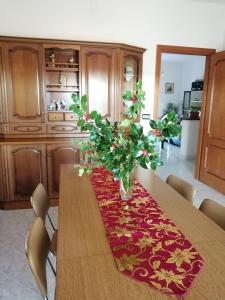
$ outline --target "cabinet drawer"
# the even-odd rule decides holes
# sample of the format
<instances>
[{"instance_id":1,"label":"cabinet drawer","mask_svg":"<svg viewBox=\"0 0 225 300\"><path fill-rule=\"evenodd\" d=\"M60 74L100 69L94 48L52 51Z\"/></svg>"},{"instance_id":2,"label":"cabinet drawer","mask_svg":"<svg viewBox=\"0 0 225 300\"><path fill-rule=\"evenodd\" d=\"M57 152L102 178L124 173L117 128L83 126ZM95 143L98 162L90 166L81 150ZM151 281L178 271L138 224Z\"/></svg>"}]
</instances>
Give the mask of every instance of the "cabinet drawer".
<instances>
[{"instance_id":1,"label":"cabinet drawer","mask_svg":"<svg viewBox=\"0 0 225 300\"><path fill-rule=\"evenodd\" d=\"M47 128L47 132L50 133L74 133L79 132L79 130L77 126L76 125L62 124L48 124Z\"/></svg>"},{"instance_id":2,"label":"cabinet drawer","mask_svg":"<svg viewBox=\"0 0 225 300\"><path fill-rule=\"evenodd\" d=\"M51 121L63 121L64 119L64 113L62 112L49 112L48 115L48 120Z\"/></svg>"},{"instance_id":3,"label":"cabinet drawer","mask_svg":"<svg viewBox=\"0 0 225 300\"><path fill-rule=\"evenodd\" d=\"M9 132L9 128L8 124L0 124L0 134L8 133Z\"/></svg>"},{"instance_id":4,"label":"cabinet drawer","mask_svg":"<svg viewBox=\"0 0 225 300\"><path fill-rule=\"evenodd\" d=\"M32 134L30 133L35 134L45 133L46 131L45 125L43 124L36 124L30 125L22 124L24 125L18 124L10 124L9 128L10 134Z\"/></svg>"},{"instance_id":5,"label":"cabinet drawer","mask_svg":"<svg viewBox=\"0 0 225 300\"><path fill-rule=\"evenodd\" d=\"M66 112L65 115L65 121L68 121L77 120L77 118L75 114L74 113Z\"/></svg>"}]
</instances>

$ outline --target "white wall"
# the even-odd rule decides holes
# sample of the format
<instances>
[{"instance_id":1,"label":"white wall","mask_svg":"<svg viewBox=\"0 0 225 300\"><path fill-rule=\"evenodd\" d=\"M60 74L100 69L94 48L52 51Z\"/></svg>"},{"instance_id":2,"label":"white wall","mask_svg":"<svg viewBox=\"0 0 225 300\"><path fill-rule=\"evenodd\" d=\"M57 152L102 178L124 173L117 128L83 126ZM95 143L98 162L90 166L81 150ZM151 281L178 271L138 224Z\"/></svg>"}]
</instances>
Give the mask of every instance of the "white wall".
<instances>
[{"instance_id":1,"label":"white wall","mask_svg":"<svg viewBox=\"0 0 225 300\"><path fill-rule=\"evenodd\" d=\"M154 91L155 56L156 44L165 44L214 48L220 50L225 47L224 31L225 5L186 0L83 0L65 0L61 1L51 0L0 0L0 35L55 38L97 41L119 42L137 45L147 49L144 58L143 79L146 92L146 112L152 111Z\"/></svg>"},{"instance_id":2,"label":"white wall","mask_svg":"<svg viewBox=\"0 0 225 300\"><path fill-rule=\"evenodd\" d=\"M173 103L180 106L181 102L181 98L180 98L182 82L181 80L182 76L182 64L178 62L168 62L162 61L161 66L160 90L159 99L158 115L160 118L163 114L164 109L167 107L168 103ZM168 83L166 82L174 83L174 93L166 93L165 90L165 83Z\"/></svg>"},{"instance_id":3,"label":"white wall","mask_svg":"<svg viewBox=\"0 0 225 300\"><path fill-rule=\"evenodd\" d=\"M184 91L191 91L191 83L196 80L200 79L204 79L205 63L205 56L168 54L162 53L161 67L160 86L159 103L158 116L161 117L169 102L178 105L179 109L179 114L182 114L182 110ZM170 82L174 83L174 93L170 94L165 93L165 82Z\"/></svg>"},{"instance_id":4,"label":"white wall","mask_svg":"<svg viewBox=\"0 0 225 300\"><path fill-rule=\"evenodd\" d=\"M182 75L181 82L182 80L181 92L182 92L181 96L183 97L183 91L190 90L191 90L191 83L196 80L199 79L204 79L205 63L205 57L203 56L197 56L191 55L189 60L185 62L182 63Z\"/></svg>"}]
</instances>

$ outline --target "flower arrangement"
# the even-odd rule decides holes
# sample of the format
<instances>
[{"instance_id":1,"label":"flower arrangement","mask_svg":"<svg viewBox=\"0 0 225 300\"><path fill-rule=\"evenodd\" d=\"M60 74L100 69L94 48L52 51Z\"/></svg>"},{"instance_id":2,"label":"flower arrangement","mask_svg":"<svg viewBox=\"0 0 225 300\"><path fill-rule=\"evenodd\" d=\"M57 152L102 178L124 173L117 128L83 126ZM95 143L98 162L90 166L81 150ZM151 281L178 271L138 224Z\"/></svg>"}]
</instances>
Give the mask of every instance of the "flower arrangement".
<instances>
[{"instance_id":1,"label":"flower arrangement","mask_svg":"<svg viewBox=\"0 0 225 300\"><path fill-rule=\"evenodd\" d=\"M110 123L107 119L103 119L101 115L96 111L87 112L87 98L85 95L80 98L74 94L72 96L73 103L70 108L79 118L77 125L82 129L80 130L89 132L89 139L81 144L81 152L85 153L86 163L80 166L79 173L80 177L85 172L90 174L93 166L103 166L107 169L112 172L115 180L120 179L126 192L130 189L132 183L129 176L132 173L136 166L141 165L143 168L155 170L159 166L163 164L156 150L156 143L161 140L176 136L180 133L180 128L176 126L177 120L175 112L171 112L158 121L150 120L150 132L145 136L142 125L136 121L141 112L144 107L145 93L142 89L142 82L138 81L136 84L135 94L130 91L125 91L123 95L124 102L127 109L127 113L121 122Z\"/></svg>"}]
</instances>

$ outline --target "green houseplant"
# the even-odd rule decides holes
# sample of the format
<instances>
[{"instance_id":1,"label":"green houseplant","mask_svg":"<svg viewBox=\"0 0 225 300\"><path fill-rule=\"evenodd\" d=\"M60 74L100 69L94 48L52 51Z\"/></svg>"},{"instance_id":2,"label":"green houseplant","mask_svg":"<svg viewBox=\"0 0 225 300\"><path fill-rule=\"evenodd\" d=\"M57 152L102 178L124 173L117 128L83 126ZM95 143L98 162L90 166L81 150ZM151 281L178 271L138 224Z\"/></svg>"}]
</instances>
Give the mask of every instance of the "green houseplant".
<instances>
[{"instance_id":1,"label":"green houseplant","mask_svg":"<svg viewBox=\"0 0 225 300\"><path fill-rule=\"evenodd\" d=\"M199 107L194 106L190 106L189 109L189 117L190 119L194 119L195 121L195 119L199 119L199 116L201 108Z\"/></svg>"},{"instance_id":2,"label":"green houseplant","mask_svg":"<svg viewBox=\"0 0 225 300\"><path fill-rule=\"evenodd\" d=\"M76 95L72 95L73 104L71 106L72 111L78 116L78 120L77 124L83 131L89 131L89 139L81 144L81 150L85 155L87 162L80 166L79 173L80 177L85 172L90 174L92 170L93 166L103 166L107 169L112 172L115 180L120 180L120 186L121 198L125 200L131 198L132 182L132 175L134 170L137 165L141 165L143 168L156 170L157 166L163 165L156 150L156 143L162 139L179 135L180 129L176 125L176 114L171 112L158 121L150 120L150 132L145 136L142 125L136 121L141 112L144 107L145 93L142 89L142 81L136 82L136 89L134 94L130 91L125 91L123 95L123 99L127 109L127 113L122 122L118 122L110 123L106 118L105 121L97 111L87 112L87 98L85 95L80 98Z\"/></svg>"}]
</instances>

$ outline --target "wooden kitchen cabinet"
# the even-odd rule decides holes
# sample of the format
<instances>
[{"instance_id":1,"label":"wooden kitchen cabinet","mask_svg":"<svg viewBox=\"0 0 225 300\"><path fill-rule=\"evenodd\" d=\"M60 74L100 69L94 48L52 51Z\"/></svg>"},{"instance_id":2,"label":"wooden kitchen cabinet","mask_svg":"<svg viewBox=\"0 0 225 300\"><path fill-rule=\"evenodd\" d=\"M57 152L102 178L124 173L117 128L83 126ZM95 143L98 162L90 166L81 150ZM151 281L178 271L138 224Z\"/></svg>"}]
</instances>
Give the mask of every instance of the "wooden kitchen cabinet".
<instances>
[{"instance_id":1,"label":"wooden kitchen cabinet","mask_svg":"<svg viewBox=\"0 0 225 300\"><path fill-rule=\"evenodd\" d=\"M81 50L82 81L82 94L87 95L88 99L88 108L89 112L93 110L97 110L101 115L111 121L115 121L115 89L116 67L116 50L112 48L96 47L82 47Z\"/></svg>"},{"instance_id":2,"label":"wooden kitchen cabinet","mask_svg":"<svg viewBox=\"0 0 225 300\"><path fill-rule=\"evenodd\" d=\"M4 209L26 207L30 207L30 197L37 184L41 181L46 186L50 200L56 205L58 196L60 164L80 163L80 152L79 147L73 145L71 139L87 138L88 133L82 133L76 123L78 118L70 111L71 98L72 94L80 96L86 94L88 98L88 111L95 110L110 121L120 120L120 115L123 109L122 104L122 94L124 89L129 88L133 89L136 81L141 78L142 66L142 59L145 49L129 45L113 43L87 42L45 39L7 37L1 36L0 41L0 208Z\"/></svg>"},{"instance_id":3,"label":"wooden kitchen cabinet","mask_svg":"<svg viewBox=\"0 0 225 300\"><path fill-rule=\"evenodd\" d=\"M50 201L55 204L57 203L56 199L58 198L60 173L60 168L61 164L74 164L80 162L80 153L79 146L72 145L72 141L52 143L48 140L43 140L43 142L39 144L35 144L29 143L27 139L23 144L18 144L14 142L11 145L9 141L7 145L0 145L0 208L6 209L30 207L30 197L39 182L43 183L48 193Z\"/></svg>"},{"instance_id":4,"label":"wooden kitchen cabinet","mask_svg":"<svg viewBox=\"0 0 225 300\"><path fill-rule=\"evenodd\" d=\"M80 151L78 147L73 145L70 143L66 144L55 144L47 146L47 161L48 183L48 193L50 198L58 198L59 188L60 172L60 168L61 164L75 164L80 162Z\"/></svg>"},{"instance_id":5,"label":"wooden kitchen cabinet","mask_svg":"<svg viewBox=\"0 0 225 300\"><path fill-rule=\"evenodd\" d=\"M45 149L45 145L37 144L26 144L22 145L7 145L7 158L8 170L9 194L9 201L21 201L24 203L29 200L32 193L40 181L46 186L46 164L45 162L46 158Z\"/></svg>"},{"instance_id":6,"label":"wooden kitchen cabinet","mask_svg":"<svg viewBox=\"0 0 225 300\"><path fill-rule=\"evenodd\" d=\"M6 73L7 101L9 120L10 123L32 122L38 122L40 123L45 121L45 113L43 91L43 51L41 45L36 43L8 42L4 44L5 46L5 61Z\"/></svg>"}]
</instances>

